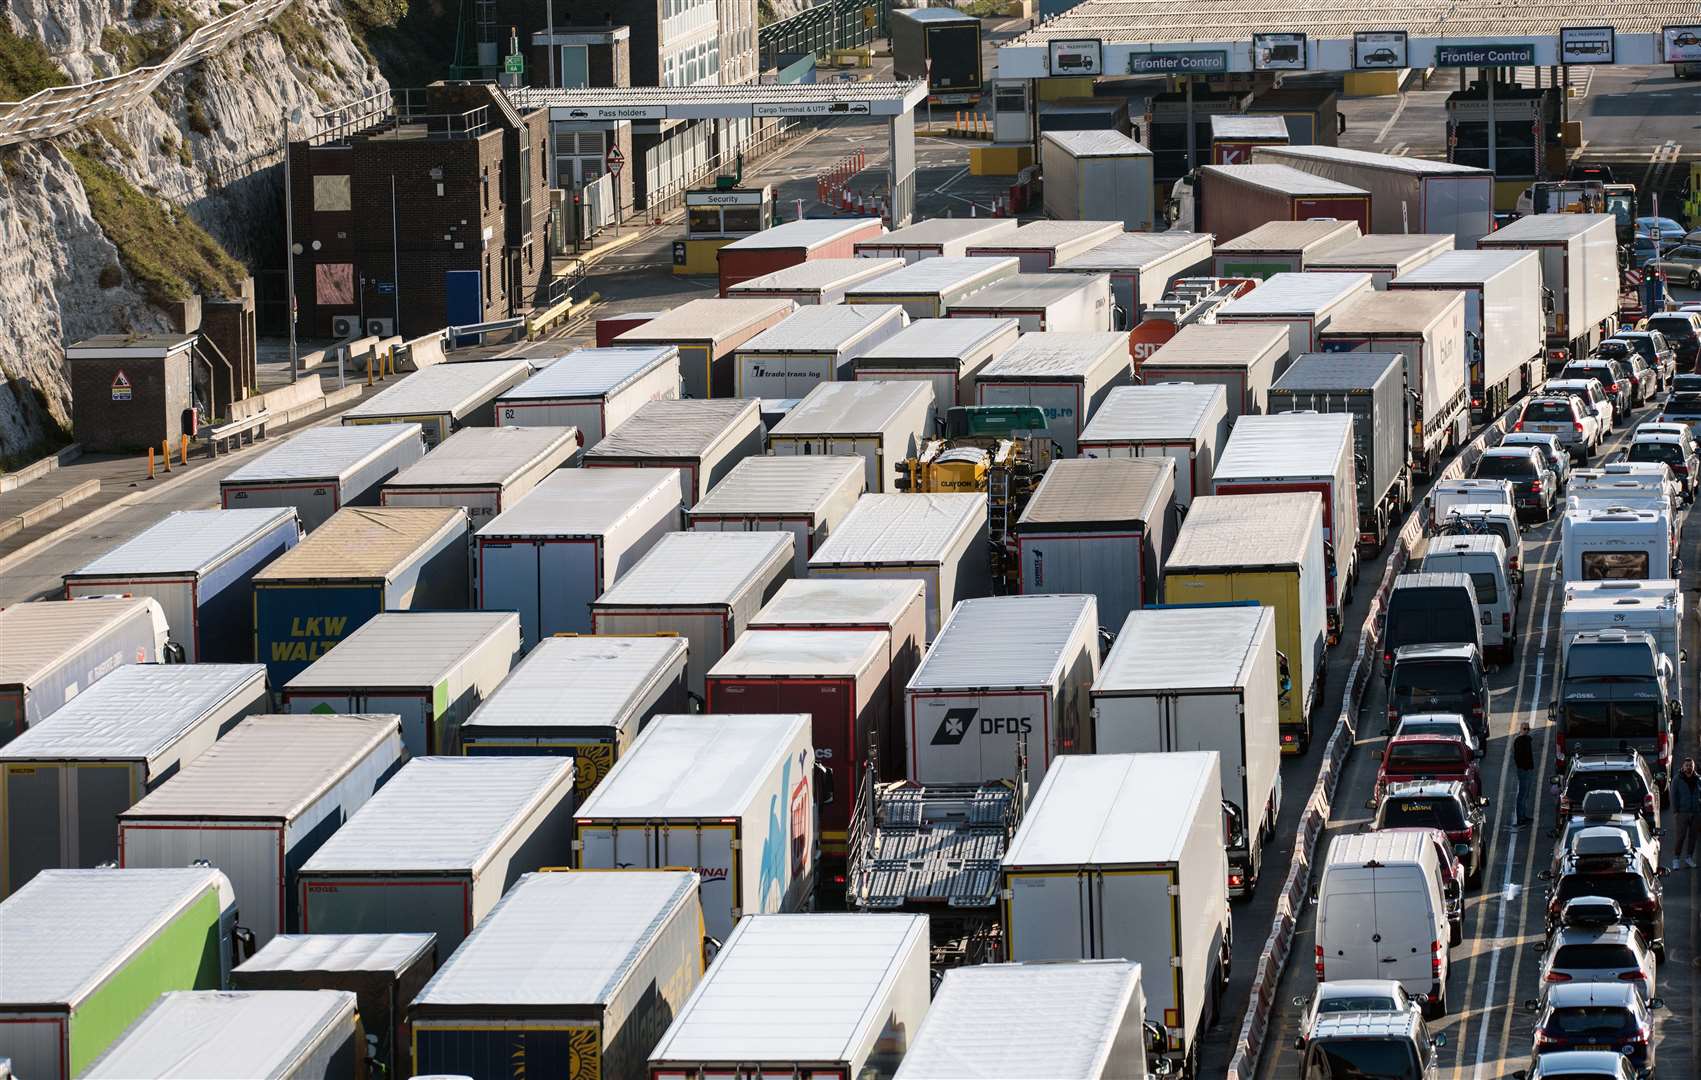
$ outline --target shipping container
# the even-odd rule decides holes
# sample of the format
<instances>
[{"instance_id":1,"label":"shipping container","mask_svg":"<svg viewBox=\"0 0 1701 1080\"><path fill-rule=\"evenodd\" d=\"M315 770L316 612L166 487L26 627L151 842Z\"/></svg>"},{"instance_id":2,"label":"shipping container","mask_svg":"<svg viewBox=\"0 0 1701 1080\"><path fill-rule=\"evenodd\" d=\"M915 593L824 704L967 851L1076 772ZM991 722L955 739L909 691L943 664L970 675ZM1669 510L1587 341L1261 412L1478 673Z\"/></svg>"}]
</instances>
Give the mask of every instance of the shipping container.
<instances>
[{"instance_id":1,"label":"shipping container","mask_svg":"<svg viewBox=\"0 0 1701 1080\"><path fill-rule=\"evenodd\" d=\"M947 313L949 318L1016 318L1022 331L1089 332L1110 330L1113 323L1109 275L1065 275L1046 273L1023 273L997 282L952 305Z\"/></svg>"},{"instance_id":2,"label":"shipping container","mask_svg":"<svg viewBox=\"0 0 1701 1080\"><path fill-rule=\"evenodd\" d=\"M1144 982L1147 1019L1165 1028L1165 1054L1177 1066L1196 1063L1199 1041L1215 1015L1228 975L1224 962L1230 933L1218 758L1215 752L1155 754L1073 755L1061 759L1041 784L1002 862L1006 952L1016 961L1126 958L1154 976Z\"/></svg>"},{"instance_id":3,"label":"shipping container","mask_svg":"<svg viewBox=\"0 0 1701 1080\"><path fill-rule=\"evenodd\" d=\"M1211 234L1176 231L1152 233L1120 233L1084 252L1053 264L1052 271L1079 274L1109 274L1111 297L1119 320L1110 328L1130 331L1144 319L1148 307L1165 297L1175 279L1208 273L1214 248Z\"/></svg>"},{"instance_id":4,"label":"shipping container","mask_svg":"<svg viewBox=\"0 0 1701 1080\"><path fill-rule=\"evenodd\" d=\"M1289 330L1284 324L1252 322L1242 323L1189 323L1137 365L1140 379L1148 387L1171 384L1219 385L1225 392L1226 423L1231 427L1242 415L1256 415L1268 412L1267 391L1290 358ZM1208 489L1195 486L1194 495L1205 493Z\"/></svg>"},{"instance_id":5,"label":"shipping container","mask_svg":"<svg viewBox=\"0 0 1701 1080\"><path fill-rule=\"evenodd\" d=\"M940 218L923 219L875 238L857 242L853 247L858 258L901 258L907 264L934 257L964 258L968 246L997 240L1015 232L1018 224L1014 218Z\"/></svg>"},{"instance_id":6,"label":"shipping container","mask_svg":"<svg viewBox=\"0 0 1701 1080\"><path fill-rule=\"evenodd\" d=\"M725 294L732 298L769 298L790 300L802 307L840 304L843 300L847 289L876 279L905 265L902 258L839 258L815 259L743 281L731 287ZM859 242L856 247L860 249L864 243L879 243L877 239Z\"/></svg>"},{"instance_id":7,"label":"shipping container","mask_svg":"<svg viewBox=\"0 0 1701 1080\"><path fill-rule=\"evenodd\" d=\"M426 452L419 423L310 427L234 470L220 481L220 505L226 509L285 507L297 509L304 530L315 530L343 507L377 505L383 484L402 469L421 459Z\"/></svg>"},{"instance_id":8,"label":"shipping container","mask_svg":"<svg viewBox=\"0 0 1701 1080\"><path fill-rule=\"evenodd\" d=\"M48 717L104 675L126 664L153 664L161 661L171 634L161 603L150 597L104 599L85 598L74 601L20 603L0 610L0 747Z\"/></svg>"},{"instance_id":9,"label":"shipping container","mask_svg":"<svg viewBox=\"0 0 1701 1080\"><path fill-rule=\"evenodd\" d=\"M1230 896L1250 895L1260 879L1264 843L1274 835L1282 801L1278 707L1285 663L1277 651L1274 611L1262 606L1227 606L1138 611L1127 618L1092 690L1094 745L1100 754L1213 751L1219 755L1222 800L1233 808L1233 826L1226 837Z\"/></svg>"},{"instance_id":10,"label":"shipping container","mask_svg":"<svg viewBox=\"0 0 1701 1080\"><path fill-rule=\"evenodd\" d=\"M1287 325L1289 341L1288 358L1307 352L1323 350L1320 336L1331 324L1332 320L1358 298L1375 295L1369 273L1279 273L1266 280L1262 285L1224 305L1217 313L1218 322L1261 322ZM1277 378L1285 368L1285 362L1274 371Z\"/></svg>"},{"instance_id":11,"label":"shipping container","mask_svg":"<svg viewBox=\"0 0 1701 1080\"><path fill-rule=\"evenodd\" d=\"M592 634L615 636L669 634L685 638L689 644L687 685L690 692L703 697L707 672L743 632L749 620L792 574L793 542L789 532L687 532L666 535L627 573L592 604Z\"/></svg>"},{"instance_id":12,"label":"shipping container","mask_svg":"<svg viewBox=\"0 0 1701 1080\"><path fill-rule=\"evenodd\" d=\"M727 297L731 288L738 284L785 268L812 261L854 257L854 243L879 237L886 231L880 218L828 218L797 219L773 226L723 245L716 251L720 296Z\"/></svg>"},{"instance_id":13,"label":"shipping container","mask_svg":"<svg viewBox=\"0 0 1701 1080\"><path fill-rule=\"evenodd\" d=\"M290 991L200 991L166 991L81 1075L109 1080L179 1077L265 1077L280 1080L338 1080L355 1074L367 1048L358 1044L361 1030L354 993L336 990Z\"/></svg>"},{"instance_id":14,"label":"shipping container","mask_svg":"<svg viewBox=\"0 0 1701 1080\"><path fill-rule=\"evenodd\" d=\"M738 1074L884 1080L893 1076L927 1010L930 996L928 921L920 915L835 913L744 918L649 1057L650 1080L705 1080Z\"/></svg>"},{"instance_id":15,"label":"shipping container","mask_svg":"<svg viewBox=\"0 0 1701 1080\"><path fill-rule=\"evenodd\" d=\"M1016 257L1021 273L1039 273L1050 269L1056 264L1088 251L1125 231L1119 216L1114 220L1058 220L1038 219L1018 227L1015 233L981 241L966 248L970 257Z\"/></svg>"},{"instance_id":16,"label":"shipping container","mask_svg":"<svg viewBox=\"0 0 1701 1080\"><path fill-rule=\"evenodd\" d=\"M1478 240L1478 248L1528 250L1540 253L1542 285L1552 303L1544 302L1549 368L1555 368L1574 358L1589 356L1605 335L1602 324L1618 311L1619 277L1617 257L1616 218L1611 214L1552 213L1528 215Z\"/></svg>"},{"instance_id":17,"label":"shipping container","mask_svg":"<svg viewBox=\"0 0 1701 1080\"><path fill-rule=\"evenodd\" d=\"M860 456L763 456L746 458L687 514L691 530L715 532L782 531L793 535L793 575L799 578L806 577L809 558L848 514L866 488L866 463Z\"/></svg>"},{"instance_id":18,"label":"shipping container","mask_svg":"<svg viewBox=\"0 0 1701 1080\"><path fill-rule=\"evenodd\" d=\"M1270 494L1196 497L1182 526L1164 570L1164 600L1169 605L1252 603L1275 609L1278 650L1289 663L1289 687L1279 700L1283 752L1303 754L1309 745L1312 713L1323 684L1328 633L1327 568L1322 532L1322 498L1310 493Z\"/></svg>"},{"instance_id":19,"label":"shipping container","mask_svg":"<svg viewBox=\"0 0 1701 1080\"><path fill-rule=\"evenodd\" d=\"M1231 241L1267 223L1324 219L1355 224L1360 231L1371 230L1372 194L1361 188L1307 173L1281 164L1246 164L1238 165L1203 165L1198 169L1197 208L1198 231L1214 233L1219 242Z\"/></svg>"},{"instance_id":20,"label":"shipping container","mask_svg":"<svg viewBox=\"0 0 1701 1080\"><path fill-rule=\"evenodd\" d=\"M1322 272L1361 272L1371 274L1373 287L1379 290L1386 288L1391 279L1413 271L1439 256L1454 250L1455 238L1452 233L1371 233L1321 255L1306 259L1304 269Z\"/></svg>"},{"instance_id":21,"label":"shipping container","mask_svg":"<svg viewBox=\"0 0 1701 1080\"><path fill-rule=\"evenodd\" d=\"M1086 593L1096 597L1100 622L1107 627L1121 625L1129 612L1159 601L1161 569L1178 525L1175 495L1176 462L1165 455L1140 459L1124 457L1057 461L1049 468L1013 528L1021 594Z\"/></svg>"},{"instance_id":22,"label":"shipping container","mask_svg":"<svg viewBox=\"0 0 1701 1080\"><path fill-rule=\"evenodd\" d=\"M456 431L469 426L490 427L496 423L495 402L500 395L527 380L534 372L528 360L519 358L465 363L444 363L422 369L401 382L363 399L340 416L343 426L419 423L427 450L443 442Z\"/></svg>"},{"instance_id":23,"label":"shipping container","mask_svg":"<svg viewBox=\"0 0 1701 1080\"><path fill-rule=\"evenodd\" d=\"M409 1071L409 1043L405 1025L406 1007L436 970L435 934L279 934L230 973L232 990L341 990L353 993L364 1034L375 1040L372 1059L392 1077Z\"/></svg>"},{"instance_id":24,"label":"shipping container","mask_svg":"<svg viewBox=\"0 0 1701 1080\"><path fill-rule=\"evenodd\" d=\"M1487 170L1415 157L1376 153L1330 146L1265 146L1252 151L1253 162L1280 164L1362 188L1372 193L1371 231L1382 233L1453 233L1459 248L1468 248L1493 229L1494 175Z\"/></svg>"},{"instance_id":25,"label":"shipping container","mask_svg":"<svg viewBox=\"0 0 1701 1080\"><path fill-rule=\"evenodd\" d=\"M1100 666L1098 607L1092 595L1051 594L979 598L958 603L907 685L908 778L916 783L980 783L1016 777L1018 757L1025 747L1030 777L1042 777L1061 754L1093 753L1089 693Z\"/></svg>"},{"instance_id":26,"label":"shipping container","mask_svg":"<svg viewBox=\"0 0 1701 1080\"><path fill-rule=\"evenodd\" d=\"M254 575L254 637L256 661L265 664L273 687L280 688L378 613L398 610L463 609L468 605L469 541L466 512L459 508L388 507L351 507L339 511L316 532Z\"/></svg>"},{"instance_id":27,"label":"shipping container","mask_svg":"<svg viewBox=\"0 0 1701 1080\"><path fill-rule=\"evenodd\" d=\"M834 305L802 307L791 316L746 342L736 353L737 398L800 399L821 383L852 379L854 359L903 330L910 320L898 305Z\"/></svg>"},{"instance_id":28,"label":"shipping container","mask_svg":"<svg viewBox=\"0 0 1701 1080\"><path fill-rule=\"evenodd\" d=\"M1152 152L1119 130L1051 131L1042 133L1040 150L1045 212L1053 218L1079 220L1120 220L1127 231L1150 231L1155 225Z\"/></svg>"},{"instance_id":29,"label":"shipping container","mask_svg":"<svg viewBox=\"0 0 1701 1080\"><path fill-rule=\"evenodd\" d=\"M117 817L196 759L245 717L266 709L268 698L264 669L256 665L145 665L117 669L47 720L0 749L0 896L9 896L40 873L53 869L94 867L118 858Z\"/></svg>"},{"instance_id":30,"label":"shipping container","mask_svg":"<svg viewBox=\"0 0 1701 1080\"><path fill-rule=\"evenodd\" d=\"M410 760L302 865L296 875L302 933L434 932L439 955L449 957L519 875L545 867L565 865L570 852L573 805L573 763L566 759L533 757L430 757Z\"/></svg>"},{"instance_id":31,"label":"shipping container","mask_svg":"<svg viewBox=\"0 0 1701 1080\"><path fill-rule=\"evenodd\" d=\"M810 562L810 577L889 578L921 580L925 589L927 641L932 640L958 600L990 595L991 583L988 550L988 507L985 493L866 494Z\"/></svg>"},{"instance_id":32,"label":"shipping container","mask_svg":"<svg viewBox=\"0 0 1701 1080\"><path fill-rule=\"evenodd\" d=\"M382 506L448 506L466 509L470 528L476 530L510 507L556 469L575 464L580 450L580 432L570 427L468 428L451 436L419 462L401 471L384 485L379 498Z\"/></svg>"},{"instance_id":33,"label":"shipping container","mask_svg":"<svg viewBox=\"0 0 1701 1080\"><path fill-rule=\"evenodd\" d=\"M1210 116L1211 138L1210 163L1216 165L1235 165L1252 163L1252 150L1259 146L1286 145L1291 141L1285 118L1272 115L1217 114Z\"/></svg>"},{"instance_id":34,"label":"shipping container","mask_svg":"<svg viewBox=\"0 0 1701 1080\"><path fill-rule=\"evenodd\" d=\"M719 714L661 715L652 722L575 815L573 849L579 870L687 868L699 874L704 931L723 942L743 915L803 910L811 903L815 875L817 776L809 715L798 713L751 715Z\"/></svg>"},{"instance_id":35,"label":"shipping container","mask_svg":"<svg viewBox=\"0 0 1701 1080\"><path fill-rule=\"evenodd\" d=\"M1132 383L1131 362L1124 333L1108 332L1048 332L1023 335L1016 344L982 369L977 378L977 391L980 405L1031 405L1044 409L1050 435L1064 457L1076 455L1079 435L1094 412L1114 388Z\"/></svg>"},{"instance_id":36,"label":"shipping container","mask_svg":"<svg viewBox=\"0 0 1701 1080\"><path fill-rule=\"evenodd\" d=\"M677 470L682 504L689 508L745 457L764 452L765 433L757 400L724 398L720 400L657 400L649 402L587 451L581 460L585 468L644 468Z\"/></svg>"},{"instance_id":37,"label":"shipping container","mask_svg":"<svg viewBox=\"0 0 1701 1080\"><path fill-rule=\"evenodd\" d=\"M518 611L525 647L529 648L554 634L590 632L590 604L644 556L661 536L680 529L682 504L678 469L605 468L557 471L537 486L527 497L480 529L474 541L478 575L478 607L487 610Z\"/></svg>"},{"instance_id":38,"label":"shipping container","mask_svg":"<svg viewBox=\"0 0 1701 1080\"><path fill-rule=\"evenodd\" d=\"M675 870L608 873L536 873L523 876L414 1000L408 1011L415 1073L476 1076L488 1080L520 1080L541 1075L573 1080L645 1080L647 1052L701 978L704 966L703 916L696 873Z\"/></svg>"},{"instance_id":39,"label":"shipping container","mask_svg":"<svg viewBox=\"0 0 1701 1080\"><path fill-rule=\"evenodd\" d=\"M982 24L978 17L946 7L935 8L894 9L887 27L893 60L893 75L900 80L921 80L927 82L930 104L973 104L979 101L983 93Z\"/></svg>"},{"instance_id":40,"label":"shipping container","mask_svg":"<svg viewBox=\"0 0 1701 1080\"><path fill-rule=\"evenodd\" d=\"M922 381L931 383L934 393L928 431L938 431L951 407L976 403L975 379L984 366L1015 344L1020 331L1017 320L1009 318L980 319L975 318L921 319L860 356L855 363L857 381Z\"/></svg>"},{"instance_id":41,"label":"shipping container","mask_svg":"<svg viewBox=\"0 0 1701 1080\"><path fill-rule=\"evenodd\" d=\"M0 1043L16 1076L30 1080L67 1080L85 1075L90 1065L165 991L222 989L228 974L237 916L231 885L218 870L191 867L154 870L52 870L0 904L0 973Z\"/></svg>"},{"instance_id":42,"label":"shipping container","mask_svg":"<svg viewBox=\"0 0 1701 1080\"><path fill-rule=\"evenodd\" d=\"M765 298L743 299L706 298L690 300L617 337L614 342L617 347L648 346L674 346L679 354L683 396L690 398L731 397L735 385L733 353L746 341L792 314L798 306L789 300Z\"/></svg>"},{"instance_id":43,"label":"shipping container","mask_svg":"<svg viewBox=\"0 0 1701 1080\"><path fill-rule=\"evenodd\" d=\"M468 755L542 755L574 757L577 798L582 801L630 747L640 730L657 714L687 712L689 704L686 688L687 646L685 638L569 636L542 640L462 725L462 751Z\"/></svg>"},{"instance_id":44,"label":"shipping container","mask_svg":"<svg viewBox=\"0 0 1701 1080\"><path fill-rule=\"evenodd\" d=\"M681 375L679 350L671 345L585 349L573 352L501 395L496 402L497 424L504 426L553 426L577 428L581 447L592 447L649 401L677 399L680 395Z\"/></svg>"},{"instance_id":45,"label":"shipping container","mask_svg":"<svg viewBox=\"0 0 1701 1080\"><path fill-rule=\"evenodd\" d=\"M1272 221L1252 228L1231 240L1218 239L1213 256L1214 276L1266 280L1276 274L1307 270L1312 259L1324 257L1361 239L1357 223L1324 218L1300 221Z\"/></svg>"},{"instance_id":46,"label":"shipping container","mask_svg":"<svg viewBox=\"0 0 1701 1080\"><path fill-rule=\"evenodd\" d=\"M1217 383L1165 382L1114 388L1093 415L1077 442L1082 458L1171 458L1177 463L1173 482L1175 502L1180 509L1189 506L1195 496L1209 493L1216 457L1228 436L1227 390Z\"/></svg>"},{"instance_id":47,"label":"shipping container","mask_svg":"<svg viewBox=\"0 0 1701 1080\"><path fill-rule=\"evenodd\" d=\"M941 256L919 261L874 280L847 289L844 303L849 304L897 304L903 307L911 320L943 317L950 307L982 288L1018 273L1021 264L1015 258L980 258Z\"/></svg>"},{"instance_id":48,"label":"shipping container","mask_svg":"<svg viewBox=\"0 0 1701 1080\"><path fill-rule=\"evenodd\" d=\"M641 312L626 312L608 315L598 318L594 321L594 333L595 347L600 349L613 347L615 339L622 333L640 326L662 315L663 311L645 311Z\"/></svg>"},{"instance_id":49,"label":"shipping container","mask_svg":"<svg viewBox=\"0 0 1701 1080\"><path fill-rule=\"evenodd\" d=\"M865 489L871 493L894 491L898 465L919 452L931 433L931 418L934 406L933 387L929 381L859 381L817 384L769 434L770 453L780 456L846 455L859 457L865 465Z\"/></svg>"}]
</instances>

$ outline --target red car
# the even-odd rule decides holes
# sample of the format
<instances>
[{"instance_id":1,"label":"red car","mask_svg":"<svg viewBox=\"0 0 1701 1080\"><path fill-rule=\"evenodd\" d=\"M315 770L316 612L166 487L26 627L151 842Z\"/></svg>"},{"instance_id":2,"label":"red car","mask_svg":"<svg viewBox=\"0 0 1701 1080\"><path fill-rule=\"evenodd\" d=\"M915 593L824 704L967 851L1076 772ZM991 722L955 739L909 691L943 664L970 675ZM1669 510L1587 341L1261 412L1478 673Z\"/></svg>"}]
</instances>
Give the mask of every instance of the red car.
<instances>
[{"instance_id":1,"label":"red car","mask_svg":"<svg viewBox=\"0 0 1701 1080\"><path fill-rule=\"evenodd\" d=\"M1375 797L1380 798L1390 784L1418 780L1459 781L1473 804L1480 805L1482 800L1481 773L1471 749L1461 738L1437 734L1414 734L1391 738L1386 745L1377 778Z\"/></svg>"}]
</instances>

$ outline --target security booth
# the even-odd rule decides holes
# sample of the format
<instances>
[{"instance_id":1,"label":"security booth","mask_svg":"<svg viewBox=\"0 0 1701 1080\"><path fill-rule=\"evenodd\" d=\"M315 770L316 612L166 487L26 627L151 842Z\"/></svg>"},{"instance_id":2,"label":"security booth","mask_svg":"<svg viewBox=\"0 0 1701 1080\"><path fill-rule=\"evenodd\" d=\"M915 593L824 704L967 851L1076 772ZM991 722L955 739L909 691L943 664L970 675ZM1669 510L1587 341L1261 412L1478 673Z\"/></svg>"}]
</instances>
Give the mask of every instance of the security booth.
<instances>
[{"instance_id":1,"label":"security booth","mask_svg":"<svg viewBox=\"0 0 1701 1080\"><path fill-rule=\"evenodd\" d=\"M206 399L208 364L203 361L196 373L195 334L158 333L98 335L65 347L65 356L70 373L73 435L85 450L95 452L133 451L169 443L175 453L182 435L195 436L196 418L191 406Z\"/></svg>"},{"instance_id":2,"label":"security booth","mask_svg":"<svg viewBox=\"0 0 1701 1080\"><path fill-rule=\"evenodd\" d=\"M673 242L673 273L680 275L713 275L718 273L717 251L733 241L761 232L774 220L772 187L743 188L717 185L713 187L687 191L684 196L686 213L686 232L684 240Z\"/></svg>"},{"instance_id":3,"label":"security booth","mask_svg":"<svg viewBox=\"0 0 1701 1080\"><path fill-rule=\"evenodd\" d=\"M1503 211L1515 209L1519 194L1535 180L1555 175L1548 167L1548 147L1561 145L1560 92L1552 88L1529 88L1513 83L1481 78L1450 94L1446 100L1448 162L1483 168L1495 174L1494 209Z\"/></svg>"}]
</instances>

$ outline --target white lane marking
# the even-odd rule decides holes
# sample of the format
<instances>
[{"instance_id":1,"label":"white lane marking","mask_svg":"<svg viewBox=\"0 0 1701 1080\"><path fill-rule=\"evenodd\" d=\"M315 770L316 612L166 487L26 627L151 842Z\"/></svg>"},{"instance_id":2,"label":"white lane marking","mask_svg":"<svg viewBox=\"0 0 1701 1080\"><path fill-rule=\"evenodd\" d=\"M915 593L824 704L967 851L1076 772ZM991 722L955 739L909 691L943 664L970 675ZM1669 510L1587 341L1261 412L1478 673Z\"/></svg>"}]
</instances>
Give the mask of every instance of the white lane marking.
<instances>
[{"instance_id":1,"label":"white lane marking","mask_svg":"<svg viewBox=\"0 0 1701 1080\"><path fill-rule=\"evenodd\" d=\"M935 190L940 193L948 193L949 189L959 180L969 172L969 168L965 166L941 183Z\"/></svg>"},{"instance_id":2,"label":"white lane marking","mask_svg":"<svg viewBox=\"0 0 1701 1080\"><path fill-rule=\"evenodd\" d=\"M1384 141L1400 118L1406 106L1408 99L1406 94L1402 92L1394 110L1374 139L1374 143L1379 144Z\"/></svg>"}]
</instances>

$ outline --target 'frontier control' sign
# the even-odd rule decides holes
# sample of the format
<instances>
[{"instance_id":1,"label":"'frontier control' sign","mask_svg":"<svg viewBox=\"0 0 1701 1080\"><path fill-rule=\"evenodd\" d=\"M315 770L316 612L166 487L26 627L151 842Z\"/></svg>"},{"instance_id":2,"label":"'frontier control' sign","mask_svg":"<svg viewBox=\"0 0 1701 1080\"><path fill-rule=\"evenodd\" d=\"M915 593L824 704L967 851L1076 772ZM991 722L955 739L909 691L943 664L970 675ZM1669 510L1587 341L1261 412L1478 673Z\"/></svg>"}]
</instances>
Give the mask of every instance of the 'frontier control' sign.
<instances>
[{"instance_id":1,"label":"'frontier control' sign","mask_svg":"<svg viewBox=\"0 0 1701 1080\"><path fill-rule=\"evenodd\" d=\"M1228 53L1223 50L1189 50L1149 53L1137 53L1129 55L1127 74L1178 74L1225 73L1228 69Z\"/></svg>"},{"instance_id":2,"label":"'frontier control' sign","mask_svg":"<svg viewBox=\"0 0 1701 1080\"><path fill-rule=\"evenodd\" d=\"M1446 67L1534 66L1535 61L1535 46L1528 43L1491 43L1487 44L1453 45L1436 45L1435 66Z\"/></svg>"}]
</instances>

